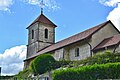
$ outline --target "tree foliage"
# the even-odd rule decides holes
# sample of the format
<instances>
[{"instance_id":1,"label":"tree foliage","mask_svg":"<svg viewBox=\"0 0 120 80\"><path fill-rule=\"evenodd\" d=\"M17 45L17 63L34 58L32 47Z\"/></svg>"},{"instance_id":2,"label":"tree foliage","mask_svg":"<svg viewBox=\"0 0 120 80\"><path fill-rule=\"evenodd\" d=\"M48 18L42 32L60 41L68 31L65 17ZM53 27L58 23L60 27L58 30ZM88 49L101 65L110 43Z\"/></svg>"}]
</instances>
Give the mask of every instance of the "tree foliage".
<instances>
[{"instance_id":1,"label":"tree foliage","mask_svg":"<svg viewBox=\"0 0 120 80\"><path fill-rule=\"evenodd\" d=\"M40 55L33 60L30 65L30 68L34 74L42 74L48 71L51 71L54 67L53 66L56 61L55 60L50 54L42 54Z\"/></svg>"}]
</instances>

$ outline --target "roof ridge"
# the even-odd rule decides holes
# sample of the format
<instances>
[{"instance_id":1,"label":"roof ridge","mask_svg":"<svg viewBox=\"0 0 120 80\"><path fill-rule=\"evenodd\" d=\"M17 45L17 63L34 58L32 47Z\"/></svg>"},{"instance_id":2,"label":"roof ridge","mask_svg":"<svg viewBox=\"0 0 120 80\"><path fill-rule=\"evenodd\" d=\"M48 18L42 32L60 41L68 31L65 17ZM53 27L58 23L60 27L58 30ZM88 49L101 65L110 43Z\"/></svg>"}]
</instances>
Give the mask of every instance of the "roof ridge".
<instances>
[{"instance_id":1,"label":"roof ridge","mask_svg":"<svg viewBox=\"0 0 120 80\"><path fill-rule=\"evenodd\" d=\"M100 27L104 26L104 25L101 24L103 24L107 23L111 20L107 21L97 25L97 26L92 27L83 31L73 35L68 37L69 38L66 38L55 43L55 44L65 40L78 35L82 33L86 32L94 28L99 27L100 29ZM101 25L102 25L102 26L99 26ZM53 43L53 45L54 45L54 44Z\"/></svg>"}]
</instances>

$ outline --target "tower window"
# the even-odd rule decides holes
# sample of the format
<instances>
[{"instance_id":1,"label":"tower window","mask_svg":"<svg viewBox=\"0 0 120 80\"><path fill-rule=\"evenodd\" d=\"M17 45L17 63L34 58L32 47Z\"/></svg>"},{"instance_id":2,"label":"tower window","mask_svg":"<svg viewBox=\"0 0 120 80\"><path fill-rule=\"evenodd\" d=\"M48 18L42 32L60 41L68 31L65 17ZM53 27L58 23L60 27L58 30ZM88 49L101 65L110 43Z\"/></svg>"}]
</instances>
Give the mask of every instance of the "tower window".
<instances>
[{"instance_id":1,"label":"tower window","mask_svg":"<svg viewBox=\"0 0 120 80\"><path fill-rule=\"evenodd\" d=\"M34 39L34 30L32 30L32 39Z\"/></svg>"},{"instance_id":2,"label":"tower window","mask_svg":"<svg viewBox=\"0 0 120 80\"><path fill-rule=\"evenodd\" d=\"M78 57L79 55L79 48L75 48L75 57Z\"/></svg>"},{"instance_id":3,"label":"tower window","mask_svg":"<svg viewBox=\"0 0 120 80\"><path fill-rule=\"evenodd\" d=\"M47 40L48 36L48 29L45 29L45 37Z\"/></svg>"}]
</instances>

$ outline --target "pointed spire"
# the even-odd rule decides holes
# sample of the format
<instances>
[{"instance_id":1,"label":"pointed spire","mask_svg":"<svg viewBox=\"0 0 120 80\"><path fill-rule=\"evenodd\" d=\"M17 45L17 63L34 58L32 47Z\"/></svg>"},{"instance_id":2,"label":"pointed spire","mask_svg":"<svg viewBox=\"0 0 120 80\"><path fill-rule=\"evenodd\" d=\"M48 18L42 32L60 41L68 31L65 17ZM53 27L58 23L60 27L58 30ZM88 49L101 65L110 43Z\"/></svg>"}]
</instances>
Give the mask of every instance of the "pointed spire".
<instances>
[{"instance_id":1,"label":"pointed spire","mask_svg":"<svg viewBox=\"0 0 120 80\"><path fill-rule=\"evenodd\" d=\"M40 6L41 8L41 14L43 14L43 8L45 5L43 1L44 0L41 0Z\"/></svg>"},{"instance_id":2,"label":"pointed spire","mask_svg":"<svg viewBox=\"0 0 120 80\"><path fill-rule=\"evenodd\" d=\"M41 8L41 14L43 14L43 8Z\"/></svg>"}]
</instances>

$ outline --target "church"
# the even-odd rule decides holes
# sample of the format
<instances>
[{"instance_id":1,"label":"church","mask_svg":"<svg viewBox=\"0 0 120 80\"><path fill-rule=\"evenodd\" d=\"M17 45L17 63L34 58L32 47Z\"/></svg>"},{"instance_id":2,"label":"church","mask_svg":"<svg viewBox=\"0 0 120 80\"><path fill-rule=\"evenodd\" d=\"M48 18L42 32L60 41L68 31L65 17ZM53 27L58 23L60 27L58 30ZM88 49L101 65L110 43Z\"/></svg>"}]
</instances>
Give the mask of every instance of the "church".
<instances>
[{"instance_id":1,"label":"church","mask_svg":"<svg viewBox=\"0 0 120 80\"><path fill-rule=\"evenodd\" d=\"M113 24L110 20L93 27L92 27L89 29L72 36L58 42L55 42L55 28L58 26L55 24L42 13L44 12L41 12L40 16L39 16L27 27L28 31L28 39L27 52L27 56L25 60L24 61L24 68L27 68L32 60L38 56L38 55L50 53L56 60L64 60L81 60L86 58L87 57L92 56L97 53L101 53L107 50L111 51L112 52L120 52L120 32Z\"/></svg>"}]
</instances>

